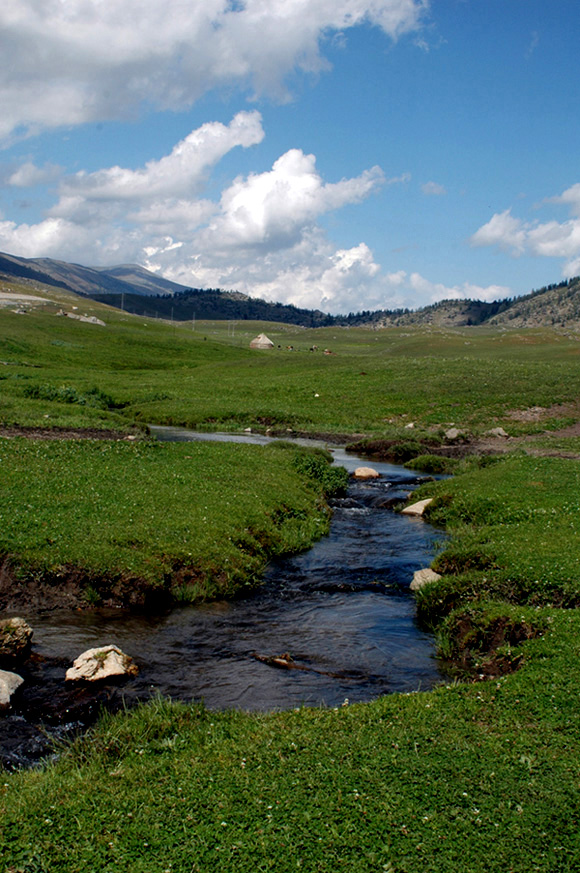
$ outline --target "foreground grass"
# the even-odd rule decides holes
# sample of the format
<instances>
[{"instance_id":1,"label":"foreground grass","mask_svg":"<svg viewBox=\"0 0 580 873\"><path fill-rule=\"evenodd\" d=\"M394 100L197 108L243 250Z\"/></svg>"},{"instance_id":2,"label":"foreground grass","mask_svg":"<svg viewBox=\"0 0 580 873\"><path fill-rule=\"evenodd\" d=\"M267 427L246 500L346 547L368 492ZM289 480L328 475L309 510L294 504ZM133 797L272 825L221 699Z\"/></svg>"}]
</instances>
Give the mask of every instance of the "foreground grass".
<instances>
[{"instance_id":1,"label":"foreground grass","mask_svg":"<svg viewBox=\"0 0 580 873\"><path fill-rule=\"evenodd\" d=\"M9 873L108 873L124 868L139 873L273 870L469 873L570 873L580 867L580 704L577 678L580 620L575 604L579 594L578 475L573 462L521 458L467 470L423 493L436 497L432 518L447 527L452 539L436 563L444 579L419 594L420 613L437 629L442 647L469 668L486 674L492 662L521 667L517 672L483 683L455 683L428 693L392 696L361 706L257 715L207 712L201 707L161 701L103 721L90 736L40 771L4 775L0 799L0 856ZM577 337L548 332L416 331L272 332L281 350L253 354L218 325L200 334L110 313L106 329L55 318L49 311L20 316L1 312L0 418L5 425L130 428L137 422L171 422L199 427L273 427L391 435L413 420L418 431L452 423L477 431L499 422L526 432L567 423L565 409L539 424L511 422L509 409L575 402L580 392ZM3 550L17 556L20 568L47 576L79 564L90 584L123 566L130 584L184 584L183 597L193 596L200 568L228 587L252 576L270 553L304 545L327 525L319 480L309 483L307 464L298 471L289 452L234 446L5 442L1 444ZM308 352L311 344L332 348L334 356ZM523 631L532 638L520 645L513 641Z\"/></svg>"},{"instance_id":2,"label":"foreground grass","mask_svg":"<svg viewBox=\"0 0 580 873\"><path fill-rule=\"evenodd\" d=\"M116 601L163 592L175 599L190 600L231 593L244 584L254 584L271 555L301 550L328 530L328 514L322 493L343 482L339 471L331 471L324 455L290 447L212 444L99 441L33 441L19 438L0 440L0 480L2 484L2 505L0 509L0 555L7 556L22 587L31 581L63 586L69 577L79 578L80 595L92 604L112 597Z\"/></svg>"}]
</instances>

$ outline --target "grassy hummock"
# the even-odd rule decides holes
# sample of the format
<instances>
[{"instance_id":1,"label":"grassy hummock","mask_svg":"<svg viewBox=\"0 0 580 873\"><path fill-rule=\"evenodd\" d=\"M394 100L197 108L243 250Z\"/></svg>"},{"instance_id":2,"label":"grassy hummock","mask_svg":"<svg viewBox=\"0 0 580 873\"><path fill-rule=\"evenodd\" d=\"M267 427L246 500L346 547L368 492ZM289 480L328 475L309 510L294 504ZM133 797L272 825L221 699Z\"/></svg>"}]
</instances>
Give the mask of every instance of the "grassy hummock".
<instances>
[{"instance_id":1,"label":"grassy hummock","mask_svg":"<svg viewBox=\"0 0 580 873\"><path fill-rule=\"evenodd\" d=\"M270 556L302 550L328 530L329 517L323 494L344 486L347 473L330 467L326 454L305 449L207 443L166 443L87 440L38 441L18 438L0 440L0 471L3 498L0 510L0 552L11 569L12 585L4 578L2 600L17 603L28 595L42 604L65 588L64 598L71 598L70 582L75 586L78 603L149 604L160 601L193 601L231 594L244 585L255 584Z\"/></svg>"},{"instance_id":2,"label":"grassy hummock","mask_svg":"<svg viewBox=\"0 0 580 873\"><path fill-rule=\"evenodd\" d=\"M499 599L514 603L571 607L580 605L580 469L575 459L531 457L523 454L482 458L466 462L467 471L451 479L429 484L415 494L418 498L430 495L435 499L427 511L427 516L433 523L445 526L452 536L442 553L434 560L433 567L444 577L418 594L418 610L423 620L434 625L460 603L476 600Z\"/></svg>"}]
</instances>

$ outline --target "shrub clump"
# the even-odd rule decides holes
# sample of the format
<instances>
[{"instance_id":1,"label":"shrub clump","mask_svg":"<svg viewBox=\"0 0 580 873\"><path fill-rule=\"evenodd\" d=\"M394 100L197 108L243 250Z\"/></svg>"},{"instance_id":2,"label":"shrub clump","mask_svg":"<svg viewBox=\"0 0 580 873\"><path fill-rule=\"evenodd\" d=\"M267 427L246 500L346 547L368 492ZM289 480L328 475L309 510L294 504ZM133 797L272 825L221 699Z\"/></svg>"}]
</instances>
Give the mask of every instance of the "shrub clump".
<instances>
[{"instance_id":1,"label":"shrub clump","mask_svg":"<svg viewBox=\"0 0 580 873\"><path fill-rule=\"evenodd\" d=\"M24 387L23 395L28 398L70 404L76 404L101 409L122 409L126 404L117 402L108 394L95 387L82 392L71 386L63 385L59 387L37 384Z\"/></svg>"},{"instance_id":2,"label":"shrub clump","mask_svg":"<svg viewBox=\"0 0 580 873\"><path fill-rule=\"evenodd\" d=\"M332 456L323 450L315 449L297 453L294 461L294 465L299 473L317 482L321 487L325 497L332 497L344 495L347 489L348 481L348 473L344 467L331 465Z\"/></svg>"},{"instance_id":3,"label":"shrub clump","mask_svg":"<svg viewBox=\"0 0 580 873\"><path fill-rule=\"evenodd\" d=\"M407 468L433 474L452 474L457 468L459 461L454 458L449 458L444 456L431 454L421 454L412 458L403 464Z\"/></svg>"}]
</instances>

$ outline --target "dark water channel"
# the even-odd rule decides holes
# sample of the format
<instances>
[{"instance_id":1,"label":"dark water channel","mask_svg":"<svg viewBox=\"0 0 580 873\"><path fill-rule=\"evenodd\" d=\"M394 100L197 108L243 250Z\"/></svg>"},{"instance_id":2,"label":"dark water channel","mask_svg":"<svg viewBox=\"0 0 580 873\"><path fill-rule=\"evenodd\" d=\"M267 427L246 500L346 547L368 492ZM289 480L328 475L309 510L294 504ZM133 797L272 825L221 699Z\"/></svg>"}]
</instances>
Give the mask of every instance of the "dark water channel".
<instances>
[{"instance_id":1,"label":"dark water channel","mask_svg":"<svg viewBox=\"0 0 580 873\"><path fill-rule=\"evenodd\" d=\"M0 759L10 766L27 764L46 751L46 740L37 727L42 721L51 734L72 733L92 721L102 704L112 709L159 694L186 701L203 699L208 707L268 710L310 705L336 706L345 702L367 701L385 693L428 689L443 679L434 656L433 639L418 628L409 587L414 571L430 564L440 533L421 520L400 515L388 508L390 499L407 495L417 484L418 478L401 467L373 463L381 479L352 483L346 498L333 501L334 514L330 534L304 554L271 563L262 587L238 600L177 609L161 616L131 615L121 610L63 611L21 613L34 628L34 660L29 668L27 686L18 699L13 714L0 720ZM64 671L84 649L111 643L118 645L138 662L139 675L117 686L88 692L81 689L63 699ZM350 470L368 462L334 448L335 461ZM166 439L198 438L203 435L157 428L157 436ZM295 668L281 669L262 660L290 653Z\"/></svg>"}]
</instances>

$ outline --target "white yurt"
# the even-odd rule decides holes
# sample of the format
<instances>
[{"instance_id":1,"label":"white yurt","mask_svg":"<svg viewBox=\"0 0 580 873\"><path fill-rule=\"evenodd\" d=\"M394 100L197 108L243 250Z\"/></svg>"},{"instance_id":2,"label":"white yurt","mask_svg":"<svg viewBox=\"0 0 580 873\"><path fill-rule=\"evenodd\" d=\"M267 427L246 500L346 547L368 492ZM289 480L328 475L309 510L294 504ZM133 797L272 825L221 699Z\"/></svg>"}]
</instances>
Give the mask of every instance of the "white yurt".
<instances>
[{"instance_id":1,"label":"white yurt","mask_svg":"<svg viewBox=\"0 0 580 873\"><path fill-rule=\"evenodd\" d=\"M269 349L274 348L274 343L263 333L261 333L250 342L250 348L257 349Z\"/></svg>"}]
</instances>

